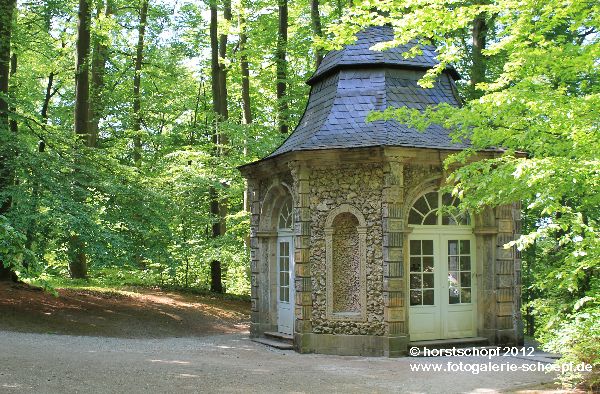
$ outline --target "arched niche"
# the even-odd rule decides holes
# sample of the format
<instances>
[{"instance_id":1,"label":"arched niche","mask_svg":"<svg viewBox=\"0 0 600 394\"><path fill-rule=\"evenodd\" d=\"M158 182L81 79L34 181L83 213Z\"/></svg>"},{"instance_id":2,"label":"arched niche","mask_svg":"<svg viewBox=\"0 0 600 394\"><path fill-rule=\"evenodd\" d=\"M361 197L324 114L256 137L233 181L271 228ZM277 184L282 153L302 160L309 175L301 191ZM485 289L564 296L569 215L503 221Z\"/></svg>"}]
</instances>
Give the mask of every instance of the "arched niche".
<instances>
[{"instance_id":1,"label":"arched niche","mask_svg":"<svg viewBox=\"0 0 600 394\"><path fill-rule=\"evenodd\" d=\"M359 210L349 204L344 204L330 212L325 223L325 237L327 276L326 280L327 296L327 318L337 320L366 321L366 236L367 228L364 216Z\"/></svg>"}]
</instances>

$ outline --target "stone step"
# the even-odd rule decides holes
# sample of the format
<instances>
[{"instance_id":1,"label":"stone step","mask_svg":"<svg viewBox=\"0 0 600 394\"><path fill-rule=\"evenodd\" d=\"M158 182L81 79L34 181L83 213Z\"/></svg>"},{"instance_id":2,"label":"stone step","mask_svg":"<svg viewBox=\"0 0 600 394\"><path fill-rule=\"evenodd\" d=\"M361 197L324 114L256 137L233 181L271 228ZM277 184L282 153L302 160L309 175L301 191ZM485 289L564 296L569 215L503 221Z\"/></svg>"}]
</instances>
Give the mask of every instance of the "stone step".
<instances>
[{"instance_id":1,"label":"stone step","mask_svg":"<svg viewBox=\"0 0 600 394\"><path fill-rule=\"evenodd\" d=\"M279 332L264 332L264 336L269 339L273 339L282 342L293 344L293 336L291 335Z\"/></svg>"},{"instance_id":2,"label":"stone step","mask_svg":"<svg viewBox=\"0 0 600 394\"><path fill-rule=\"evenodd\" d=\"M252 338L252 341L266 345L272 347L282 350L293 350L293 346L291 343L279 341L277 340L265 338Z\"/></svg>"},{"instance_id":3,"label":"stone step","mask_svg":"<svg viewBox=\"0 0 600 394\"><path fill-rule=\"evenodd\" d=\"M488 347L489 343L488 339L483 337L473 337L469 338L445 339L434 340L414 341L408 343L409 352L411 348L416 348L420 350L419 354L414 353L414 351L408 353L414 356L420 356L424 355L424 349L436 349L469 348L475 347L476 348L484 348Z\"/></svg>"}]
</instances>

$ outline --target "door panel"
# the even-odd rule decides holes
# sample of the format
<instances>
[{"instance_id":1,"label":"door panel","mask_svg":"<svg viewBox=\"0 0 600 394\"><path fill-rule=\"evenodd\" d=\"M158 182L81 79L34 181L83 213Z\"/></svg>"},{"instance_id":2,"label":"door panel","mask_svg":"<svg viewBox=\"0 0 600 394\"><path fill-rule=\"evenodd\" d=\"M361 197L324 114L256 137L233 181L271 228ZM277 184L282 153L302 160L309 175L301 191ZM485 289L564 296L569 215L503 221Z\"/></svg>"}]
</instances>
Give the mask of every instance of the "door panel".
<instances>
[{"instance_id":1,"label":"door panel","mask_svg":"<svg viewBox=\"0 0 600 394\"><path fill-rule=\"evenodd\" d=\"M447 301L443 309L443 317L446 323L444 338L454 338L471 337L476 335L476 307L475 300L476 296L475 287L475 279L473 275L474 264L475 262L473 257L474 243L471 236L444 236L442 239L445 246L444 251L444 258L446 262L447 284L448 289L446 293Z\"/></svg>"},{"instance_id":2,"label":"door panel","mask_svg":"<svg viewBox=\"0 0 600 394\"><path fill-rule=\"evenodd\" d=\"M277 248L277 283L278 331L289 335L293 334L294 316L294 284L293 237L278 237Z\"/></svg>"},{"instance_id":3,"label":"door panel","mask_svg":"<svg viewBox=\"0 0 600 394\"><path fill-rule=\"evenodd\" d=\"M422 340L469 337L476 336L476 293L474 271L475 264L474 253L474 239L472 235L456 235L422 234L411 234L409 241L408 285L409 297L409 327L411 340Z\"/></svg>"},{"instance_id":4,"label":"door panel","mask_svg":"<svg viewBox=\"0 0 600 394\"><path fill-rule=\"evenodd\" d=\"M409 295L410 311L409 328L412 340L422 340L440 337L440 293L438 284L439 280L439 270L435 251L438 249L438 240L434 238L423 238L411 239L409 243Z\"/></svg>"}]
</instances>

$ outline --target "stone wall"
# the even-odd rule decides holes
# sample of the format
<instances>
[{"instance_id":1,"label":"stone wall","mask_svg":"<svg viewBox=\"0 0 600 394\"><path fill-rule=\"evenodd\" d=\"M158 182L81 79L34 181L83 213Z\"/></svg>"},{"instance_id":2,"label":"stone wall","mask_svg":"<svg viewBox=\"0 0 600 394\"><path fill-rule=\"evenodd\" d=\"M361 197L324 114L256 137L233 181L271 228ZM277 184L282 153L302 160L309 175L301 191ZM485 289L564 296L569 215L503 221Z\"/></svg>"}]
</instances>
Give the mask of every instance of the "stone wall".
<instances>
[{"instance_id":1,"label":"stone wall","mask_svg":"<svg viewBox=\"0 0 600 394\"><path fill-rule=\"evenodd\" d=\"M361 335L384 335L383 310L383 297L382 280L383 276L382 259L382 223L381 192L383 184L383 168L381 164L357 164L334 168L329 167L312 168L310 179L311 247L310 258L313 294L312 327L313 333ZM349 204L359 210L365 217L367 229L366 238L366 321L344 321L327 319L327 274L325 244L325 221L331 210L343 204Z\"/></svg>"}]
</instances>

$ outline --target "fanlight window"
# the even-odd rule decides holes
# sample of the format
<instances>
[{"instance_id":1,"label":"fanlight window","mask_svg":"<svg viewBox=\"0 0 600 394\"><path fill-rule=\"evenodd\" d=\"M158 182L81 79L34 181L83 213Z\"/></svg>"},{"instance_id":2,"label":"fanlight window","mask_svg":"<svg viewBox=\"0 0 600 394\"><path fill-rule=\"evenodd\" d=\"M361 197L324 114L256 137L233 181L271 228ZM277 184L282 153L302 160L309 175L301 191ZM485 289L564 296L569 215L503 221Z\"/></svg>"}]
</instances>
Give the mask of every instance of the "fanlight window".
<instances>
[{"instance_id":1,"label":"fanlight window","mask_svg":"<svg viewBox=\"0 0 600 394\"><path fill-rule=\"evenodd\" d=\"M278 221L278 228L281 229L289 230L293 229L293 213L292 206L293 206L291 197L287 197L282 205L279 216Z\"/></svg>"},{"instance_id":2,"label":"fanlight window","mask_svg":"<svg viewBox=\"0 0 600 394\"><path fill-rule=\"evenodd\" d=\"M414 225L470 225L470 218L468 214L464 212L459 212L454 209L450 213L445 210L440 210L440 207L457 207L459 204L459 199L448 193L444 194L434 191L425 194L418 199L411 208L409 214L408 223Z\"/></svg>"}]
</instances>

